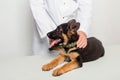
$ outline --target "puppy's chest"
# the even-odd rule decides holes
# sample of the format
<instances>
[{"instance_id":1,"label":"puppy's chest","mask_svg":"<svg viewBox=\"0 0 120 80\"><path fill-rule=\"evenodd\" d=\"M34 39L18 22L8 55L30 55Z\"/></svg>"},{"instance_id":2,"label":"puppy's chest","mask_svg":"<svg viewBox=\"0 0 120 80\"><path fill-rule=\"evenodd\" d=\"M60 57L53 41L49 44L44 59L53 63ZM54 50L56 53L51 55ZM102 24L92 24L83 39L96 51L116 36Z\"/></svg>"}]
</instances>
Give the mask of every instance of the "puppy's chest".
<instances>
[{"instance_id":1,"label":"puppy's chest","mask_svg":"<svg viewBox=\"0 0 120 80\"><path fill-rule=\"evenodd\" d=\"M75 47L68 49L68 50L63 52L62 55L66 57L67 61L70 60L75 60L79 55L79 54L76 50L75 52L76 48L77 47Z\"/></svg>"}]
</instances>

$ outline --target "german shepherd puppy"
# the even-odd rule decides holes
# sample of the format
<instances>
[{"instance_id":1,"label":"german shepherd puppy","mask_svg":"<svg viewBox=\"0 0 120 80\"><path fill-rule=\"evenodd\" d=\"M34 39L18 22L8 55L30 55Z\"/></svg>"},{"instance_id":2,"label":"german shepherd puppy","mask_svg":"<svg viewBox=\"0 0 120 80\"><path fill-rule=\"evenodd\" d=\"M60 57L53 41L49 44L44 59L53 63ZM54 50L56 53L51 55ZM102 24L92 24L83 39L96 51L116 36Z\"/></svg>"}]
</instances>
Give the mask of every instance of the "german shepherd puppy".
<instances>
[{"instance_id":1,"label":"german shepherd puppy","mask_svg":"<svg viewBox=\"0 0 120 80\"><path fill-rule=\"evenodd\" d=\"M74 19L70 20L69 22L59 25L56 29L52 31L47 34L48 38L51 39L50 46L50 50L59 50L60 52L60 53L54 60L49 63L45 65L43 65L42 70L44 71L48 71L52 69L58 65L62 63L66 60L68 61L68 63L59 68L55 70L54 70L52 75L55 76L59 76L63 74L76 68L82 67L83 63L86 62L92 61L97 59L103 56L105 51L104 52L104 47L102 45L101 41L100 41L94 37L91 37L87 39L87 46L84 48L77 48L76 46L76 42L80 36L77 33L78 28L79 30L80 24L80 23L75 21Z\"/></svg>"}]
</instances>

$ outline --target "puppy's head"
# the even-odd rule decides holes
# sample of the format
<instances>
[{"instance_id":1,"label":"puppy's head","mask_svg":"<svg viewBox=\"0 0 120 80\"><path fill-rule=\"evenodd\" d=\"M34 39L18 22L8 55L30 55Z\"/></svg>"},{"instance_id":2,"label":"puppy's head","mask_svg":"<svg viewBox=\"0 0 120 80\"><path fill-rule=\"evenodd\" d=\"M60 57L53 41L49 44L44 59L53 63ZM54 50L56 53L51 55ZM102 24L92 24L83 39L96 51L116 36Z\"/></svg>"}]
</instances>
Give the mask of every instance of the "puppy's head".
<instances>
[{"instance_id":1,"label":"puppy's head","mask_svg":"<svg viewBox=\"0 0 120 80\"><path fill-rule=\"evenodd\" d=\"M67 45L67 44L78 40L77 30L79 29L80 25L80 23L75 21L75 19L73 19L71 20L66 23L64 23L60 25L54 30L48 33L47 35L50 40L50 48L55 47L59 45Z\"/></svg>"}]
</instances>

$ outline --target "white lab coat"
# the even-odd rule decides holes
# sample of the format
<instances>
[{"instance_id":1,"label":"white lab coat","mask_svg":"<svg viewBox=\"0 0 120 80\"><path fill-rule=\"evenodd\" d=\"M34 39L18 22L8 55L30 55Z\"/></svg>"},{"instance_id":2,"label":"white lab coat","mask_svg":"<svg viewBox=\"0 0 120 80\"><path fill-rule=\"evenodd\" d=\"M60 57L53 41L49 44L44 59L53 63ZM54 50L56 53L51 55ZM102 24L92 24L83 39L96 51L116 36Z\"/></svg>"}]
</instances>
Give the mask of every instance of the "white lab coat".
<instances>
[{"instance_id":1,"label":"white lab coat","mask_svg":"<svg viewBox=\"0 0 120 80\"><path fill-rule=\"evenodd\" d=\"M90 25L91 16L92 6L92 0L30 0L30 4L34 19L35 19L36 25L34 33L33 42L33 54L45 54L49 52L46 52L49 46L46 36L47 33L52 30L56 28L56 26L57 26L63 23L67 22L71 19L76 19L77 22L80 22L81 26L80 24L80 29L78 29L84 31L88 36L88 29Z\"/></svg>"}]
</instances>

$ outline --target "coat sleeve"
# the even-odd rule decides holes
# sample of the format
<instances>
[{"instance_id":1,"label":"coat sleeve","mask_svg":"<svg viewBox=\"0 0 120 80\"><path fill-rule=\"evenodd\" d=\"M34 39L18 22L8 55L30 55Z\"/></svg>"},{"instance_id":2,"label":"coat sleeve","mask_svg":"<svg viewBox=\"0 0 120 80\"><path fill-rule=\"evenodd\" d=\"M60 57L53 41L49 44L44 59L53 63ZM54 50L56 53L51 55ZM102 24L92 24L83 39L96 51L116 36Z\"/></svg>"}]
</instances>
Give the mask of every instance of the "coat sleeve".
<instances>
[{"instance_id":1,"label":"coat sleeve","mask_svg":"<svg viewBox=\"0 0 120 80\"><path fill-rule=\"evenodd\" d=\"M56 26L55 25L52 21L49 15L48 16L48 12L46 10L45 0L30 0L30 5L33 15L34 18L37 26L36 25L39 34L41 38L42 36L42 38L45 37L48 32L52 30L52 26Z\"/></svg>"},{"instance_id":2,"label":"coat sleeve","mask_svg":"<svg viewBox=\"0 0 120 80\"><path fill-rule=\"evenodd\" d=\"M87 37L88 35L88 30L91 22L92 10L92 0L78 0L79 6L77 18L77 21L80 22L80 29L78 30L81 30L86 33Z\"/></svg>"}]
</instances>

